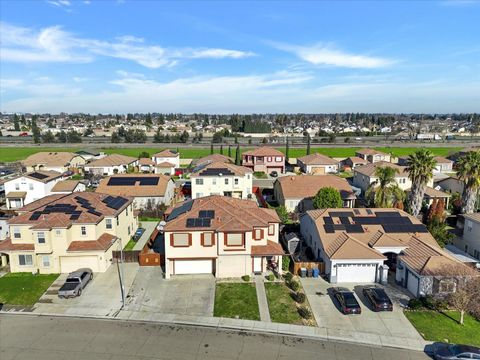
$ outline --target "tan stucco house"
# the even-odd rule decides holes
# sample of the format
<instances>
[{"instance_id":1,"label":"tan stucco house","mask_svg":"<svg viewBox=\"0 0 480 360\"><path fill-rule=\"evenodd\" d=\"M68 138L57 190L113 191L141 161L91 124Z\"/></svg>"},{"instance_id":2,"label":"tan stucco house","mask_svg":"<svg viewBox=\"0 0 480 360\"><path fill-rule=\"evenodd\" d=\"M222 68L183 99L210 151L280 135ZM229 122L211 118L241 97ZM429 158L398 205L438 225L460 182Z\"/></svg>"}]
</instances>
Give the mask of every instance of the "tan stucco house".
<instances>
[{"instance_id":1,"label":"tan stucco house","mask_svg":"<svg viewBox=\"0 0 480 360\"><path fill-rule=\"evenodd\" d=\"M255 172L261 172L270 173L276 171L279 173L285 173L285 155L280 151L270 147L263 146L252 150L247 151L242 154L242 165L250 168Z\"/></svg>"},{"instance_id":2,"label":"tan stucco house","mask_svg":"<svg viewBox=\"0 0 480 360\"><path fill-rule=\"evenodd\" d=\"M331 173L338 173L339 169L340 162L329 157L318 153L314 153L312 154L297 158L297 164L302 172L308 174L321 175Z\"/></svg>"},{"instance_id":3,"label":"tan stucco house","mask_svg":"<svg viewBox=\"0 0 480 360\"><path fill-rule=\"evenodd\" d=\"M165 248L165 277L186 274L212 274L220 278L236 277L265 272L269 268L274 268L281 272L281 262L283 251L278 241L280 221L275 211L271 209L259 208L255 202L221 196L210 196L184 202L168 210L166 216L167 223L164 228Z\"/></svg>"},{"instance_id":4,"label":"tan stucco house","mask_svg":"<svg viewBox=\"0 0 480 360\"><path fill-rule=\"evenodd\" d=\"M9 220L10 237L0 243L0 253L9 257L10 268L12 272L67 273L83 267L90 268L95 272L105 272L112 262L112 251L123 248L137 228L137 221L133 209L132 198L116 197L103 194L88 192L77 192L70 194L51 195L36 201L26 206L19 211L20 215Z\"/></svg>"},{"instance_id":5,"label":"tan stucco house","mask_svg":"<svg viewBox=\"0 0 480 360\"><path fill-rule=\"evenodd\" d=\"M56 171L62 173L70 170L74 170L83 167L87 161L83 157L75 153L67 152L38 152L31 155L21 162L27 173L39 170L50 171Z\"/></svg>"}]
</instances>

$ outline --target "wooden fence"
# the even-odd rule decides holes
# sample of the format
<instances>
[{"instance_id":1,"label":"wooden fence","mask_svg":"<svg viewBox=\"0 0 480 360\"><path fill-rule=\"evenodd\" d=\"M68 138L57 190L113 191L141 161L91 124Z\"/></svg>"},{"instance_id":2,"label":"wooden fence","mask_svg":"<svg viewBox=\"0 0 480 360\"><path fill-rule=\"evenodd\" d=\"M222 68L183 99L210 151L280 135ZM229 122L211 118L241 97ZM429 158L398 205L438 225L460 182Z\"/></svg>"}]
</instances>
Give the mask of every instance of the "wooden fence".
<instances>
[{"instance_id":1,"label":"wooden fence","mask_svg":"<svg viewBox=\"0 0 480 360\"><path fill-rule=\"evenodd\" d=\"M123 261L129 263L139 262L139 256L141 252L142 251L136 250L131 250L129 251L123 251ZM114 260L120 259L121 253L120 251L112 251L112 256Z\"/></svg>"},{"instance_id":2,"label":"wooden fence","mask_svg":"<svg viewBox=\"0 0 480 360\"><path fill-rule=\"evenodd\" d=\"M141 253L139 256L139 262L140 266L160 266L161 264L161 255L157 253L151 252L144 252L146 253Z\"/></svg>"}]
</instances>

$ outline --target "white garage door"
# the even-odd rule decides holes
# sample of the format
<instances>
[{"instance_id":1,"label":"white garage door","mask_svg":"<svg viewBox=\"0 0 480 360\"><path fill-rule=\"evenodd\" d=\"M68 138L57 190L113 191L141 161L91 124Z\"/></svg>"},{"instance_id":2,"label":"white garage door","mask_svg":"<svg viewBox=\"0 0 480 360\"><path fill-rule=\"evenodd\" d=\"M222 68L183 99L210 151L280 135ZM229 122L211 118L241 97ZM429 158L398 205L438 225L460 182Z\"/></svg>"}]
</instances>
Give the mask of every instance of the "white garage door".
<instances>
[{"instance_id":1,"label":"white garage door","mask_svg":"<svg viewBox=\"0 0 480 360\"><path fill-rule=\"evenodd\" d=\"M418 294L418 289L419 281L417 277L415 276L410 272L408 272L407 285L408 290L416 297Z\"/></svg>"},{"instance_id":2,"label":"white garage door","mask_svg":"<svg viewBox=\"0 0 480 360\"><path fill-rule=\"evenodd\" d=\"M337 283L353 282L364 283L374 283L376 279L376 264L337 264Z\"/></svg>"},{"instance_id":3,"label":"white garage door","mask_svg":"<svg viewBox=\"0 0 480 360\"><path fill-rule=\"evenodd\" d=\"M174 260L174 275L189 274L212 274L213 270L212 267L212 259L206 260Z\"/></svg>"},{"instance_id":4,"label":"white garage door","mask_svg":"<svg viewBox=\"0 0 480 360\"><path fill-rule=\"evenodd\" d=\"M97 256L74 256L70 257L60 257L60 269L62 273L69 273L77 270L81 268L89 268L95 272L99 272L99 262Z\"/></svg>"}]
</instances>

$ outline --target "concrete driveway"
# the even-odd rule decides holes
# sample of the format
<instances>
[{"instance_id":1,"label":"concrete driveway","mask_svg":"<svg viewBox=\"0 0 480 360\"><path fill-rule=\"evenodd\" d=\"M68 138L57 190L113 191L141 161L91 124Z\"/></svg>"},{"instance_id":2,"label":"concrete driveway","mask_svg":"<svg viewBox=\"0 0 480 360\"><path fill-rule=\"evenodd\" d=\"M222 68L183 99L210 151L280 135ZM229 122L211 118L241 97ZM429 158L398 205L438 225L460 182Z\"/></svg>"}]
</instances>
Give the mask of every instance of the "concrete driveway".
<instances>
[{"instance_id":1,"label":"concrete driveway","mask_svg":"<svg viewBox=\"0 0 480 360\"><path fill-rule=\"evenodd\" d=\"M422 338L403 313L402 305L406 303L408 297L401 291L389 285L383 286L394 304L394 311L390 312L375 312L371 310L371 306L367 299L365 299L362 293L363 285L353 284L340 284L339 286L345 287L354 291L362 309L361 315L343 315L340 311L336 302L328 293L328 289L338 285L333 285L320 278L302 278L301 281L310 304L315 318L319 327L324 327L328 329L335 329L341 332L350 332L372 334L399 339L400 338L416 340L421 340Z\"/></svg>"},{"instance_id":2,"label":"concrete driveway","mask_svg":"<svg viewBox=\"0 0 480 360\"><path fill-rule=\"evenodd\" d=\"M86 287L79 298L63 299L58 298L58 290L63 284L68 274L61 274L58 278L34 306L34 312L41 313L71 314L80 315L113 316L118 312L122 304L118 273L116 265L114 264L109 267L105 273L95 273L94 278ZM127 294L140 266L136 263L124 263L123 267L125 294Z\"/></svg>"},{"instance_id":3,"label":"concrete driveway","mask_svg":"<svg viewBox=\"0 0 480 360\"><path fill-rule=\"evenodd\" d=\"M134 313L152 313L156 312L168 314L204 316L213 316L213 310L215 294L215 278L210 275L194 275L176 276L167 280L163 278L163 274L160 267L140 267L129 293L125 310Z\"/></svg>"}]
</instances>

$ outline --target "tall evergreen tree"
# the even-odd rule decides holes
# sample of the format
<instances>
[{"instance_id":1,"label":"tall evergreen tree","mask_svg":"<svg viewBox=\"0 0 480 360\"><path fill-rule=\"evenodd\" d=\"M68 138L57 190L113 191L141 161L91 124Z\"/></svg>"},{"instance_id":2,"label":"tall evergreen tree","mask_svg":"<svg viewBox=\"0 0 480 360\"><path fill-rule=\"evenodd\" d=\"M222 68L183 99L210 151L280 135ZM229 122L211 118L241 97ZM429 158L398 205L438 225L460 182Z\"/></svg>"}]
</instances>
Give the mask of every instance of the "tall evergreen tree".
<instances>
[{"instance_id":1,"label":"tall evergreen tree","mask_svg":"<svg viewBox=\"0 0 480 360\"><path fill-rule=\"evenodd\" d=\"M18 118L17 114L14 114L14 130L16 131L20 131L19 119Z\"/></svg>"},{"instance_id":2,"label":"tall evergreen tree","mask_svg":"<svg viewBox=\"0 0 480 360\"><path fill-rule=\"evenodd\" d=\"M289 138L287 135L286 141L285 158L285 159L288 164L289 160Z\"/></svg>"},{"instance_id":3,"label":"tall evergreen tree","mask_svg":"<svg viewBox=\"0 0 480 360\"><path fill-rule=\"evenodd\" d=\"M220 147L220 154L223 155L224 154L223 151L223 144L221 144Z\"/></svg>"},{"instance_id":4,"label":"tall evergreen tree","mask_svg":"<svg viewBox=\"0 0 480 360\"><path fill-rule=\"evenodd\" d=\"M306 155L310 155L311 149L311 139L309 134L307 134L307 142Z\"/></svg>"},{"instance_id":5,"label":"tall evergreen tree","mask_svg":"<svg viewBox=\"0 0 480 360\"><path fill-rule=\"evenodd\" d=\"M214 148L213 143L211 143L210 148L210 154L214 154Z\"/></svg>"},{"instance_id":6,"label":"tall evergreen tree","mask_svg":"<svg viewBox=\"0 0 480 360\"><path fill-rule=\"evenodd\" d=\"M31 122L31 126L34 143L36 143L36 144L41 142L40 130L38 128L36 122L36 118L35 114L32 118Z\"/></svg>"},{"instance_id":7,"label":"tall evergreen tree","mask_svg":"<svg viewBox=\"0 0 480 360\"><path fill-rule=\"evenodd\" d=\"M238 144L237 145L235 157L235 165L240 165L240 148Z\"/></svg>"},{"instance_id":8,"label":"tall evergreen tree","mask_svg":"<svg viewBox=\"0 0 480 360\"><path fill-rule=\"evenodd\" d=\"M228 157L232 158L230 157L232 157L231 149L231 145L229 145L228 148Z\"/></svg>"}]
</instances>

